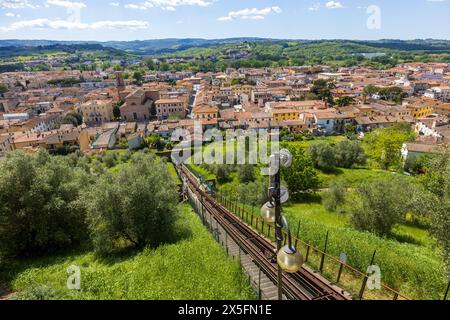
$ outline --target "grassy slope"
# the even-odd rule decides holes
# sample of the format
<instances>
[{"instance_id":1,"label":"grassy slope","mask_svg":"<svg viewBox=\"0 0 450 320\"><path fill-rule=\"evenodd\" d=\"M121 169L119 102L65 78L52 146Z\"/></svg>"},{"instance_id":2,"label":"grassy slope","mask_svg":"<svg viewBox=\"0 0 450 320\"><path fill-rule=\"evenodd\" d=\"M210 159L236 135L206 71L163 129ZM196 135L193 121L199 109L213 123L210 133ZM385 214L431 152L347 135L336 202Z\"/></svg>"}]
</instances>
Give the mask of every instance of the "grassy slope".
<instances>
[{"instance_id":1,"label":"grassy slope","mask_svg":"<svg viewBox=\"0 0 450 320\"><path fill-rule=\"evenodd\" d=\"M73 254L16 262L9 268L15 272L4 272L0 274L9 278L13 290L23 294L25 298L34 298L38 291L46 291L45 298L68 299L212 299L253 299L254 295L245 278L241 272L238 263L229 260L224 252L202 225L199 219L187 204L181 207L182 214L179 223L188 227L191 235L178 243L164 245L154 250L147 249L142 252L136 252L121 256L112 256L104 260L97 259L92 252ZM66 270L71 265L81 266L81 291L70 291L66 289L67 274Z\"/></svg>"},{"instance_id":2,"label":"grassy slope","mask_svg":"<svg viewBox=\"0 0 450 320\"><path fill-rule=\"evenodd\" d=\"M300 221L300 238L321 248L323 248L326 230L330 230L330 238L328 252L337 257L341 252L345 252L349 260L349 264L363 270L369 265L370 257L374 250L377 250L375 263L380 266L382 273L382 281L399 290L403 293L413 298L426 299L441 299L445 291L444 265L433 242L428 236L428 232L418 227L406 225L399 225L394 228L394 239L383 239L371 234L354 230L348 225L348 217L327 211L320 203L299 203L284 207L284 211L288 219L296 231ZM395 240L395 238L401 239L402 243Z\"/></svg>"}]
</instances>

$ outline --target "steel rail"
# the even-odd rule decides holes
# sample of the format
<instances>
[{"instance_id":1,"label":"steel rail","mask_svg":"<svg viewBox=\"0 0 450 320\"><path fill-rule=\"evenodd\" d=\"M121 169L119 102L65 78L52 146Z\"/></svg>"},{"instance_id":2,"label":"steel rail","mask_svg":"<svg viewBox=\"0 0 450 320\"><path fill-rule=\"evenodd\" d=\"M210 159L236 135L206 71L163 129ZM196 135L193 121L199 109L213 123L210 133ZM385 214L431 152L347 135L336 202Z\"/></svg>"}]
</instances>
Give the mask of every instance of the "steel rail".
<instances>
[{"instance_id":1,"label":"steel rail","mask_svg":"<svg viewBox=\"0 0 450 320\"><path fill-rule=\"evenodd\" d=\"M275 257L275 247L271 242L264 238L234 214L217 202L217 200L202 189L199 181L185 166L181 166L179 170L181 177L190 190L201 204L239 246L245 253L249 255L252 259L273 283L277 283L277 265ZM303 267L300 271L295 274L283 274L282 286L284 295L291 299L300 300L350 300L347 296Z\"/></svg>"}]
</instances>

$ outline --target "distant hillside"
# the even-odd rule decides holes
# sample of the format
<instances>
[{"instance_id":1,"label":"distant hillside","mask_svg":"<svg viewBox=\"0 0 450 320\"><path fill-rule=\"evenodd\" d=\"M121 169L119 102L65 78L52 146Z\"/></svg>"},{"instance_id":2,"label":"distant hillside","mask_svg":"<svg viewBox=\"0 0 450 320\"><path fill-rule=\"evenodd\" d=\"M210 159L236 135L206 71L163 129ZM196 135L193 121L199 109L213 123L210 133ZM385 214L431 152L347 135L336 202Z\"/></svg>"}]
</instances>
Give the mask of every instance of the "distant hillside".
<instances>
[{"instance_id":1,"label":"distant hillside","mask_svg":"<svg viewBox=\"0 0 450 320\"><path fill-rule=\"evenodd\" d=\"M84 52L94 51L113 56L122 56L126 54L126 53L120 50L113 48L106 47L100 44L88 44L90 43L78 44L70 43L64 44L60 44L56 43L48 45L43 44L43 45L30 46L28 42L23 43L27 45L20 45L19 43L7 42L15 45L5 46L0 45L0 57L4 58L8 57L23 56L37 55L50 54L59 52L66 53L76 53L77 51Z\"/></svg>"},{"instance_id":2,"label":"distant hillside","mask_svg":"<svg viewBox=\"0 0 450 320\"><path fill-rule=\"evenodd\" d=\"M248 42L268 45L277 44L317 44L329 43L356 44L374 48L369 51L379 51L379 49L386 49L404 51L419 51L425 53L450 53L450 41L429 39L419 40L402 40L388 39L373 41L330 40L309 40L273 39L244 37L242 38L210 39L212 40L194 38L180 39L159 39L136 41L111 41L107 42L85 41L62 41L40 40L0 40L0 48L5 47L42 47L61 45L65 46L82 45L97 45L115 49L130 53L142 55L156 55L174 53L194 48L209 48L222 45L244 43Z\"/></svg>"}]
</instances>

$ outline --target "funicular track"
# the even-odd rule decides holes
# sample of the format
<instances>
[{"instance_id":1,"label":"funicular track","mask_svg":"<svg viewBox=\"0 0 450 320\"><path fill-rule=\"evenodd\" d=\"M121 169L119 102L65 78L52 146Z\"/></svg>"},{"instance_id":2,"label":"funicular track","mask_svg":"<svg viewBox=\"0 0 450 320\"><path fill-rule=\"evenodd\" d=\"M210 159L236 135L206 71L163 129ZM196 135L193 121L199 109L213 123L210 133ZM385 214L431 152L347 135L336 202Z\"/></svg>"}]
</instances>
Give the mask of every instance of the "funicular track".
<instances>
[{"instance_id":1,"label":"funicular track","mask_svg":"<svg viewBox=\"0 0 450 320\"><path fill-rule=\"evenodd\" d=\"M219 203L211 195L204 191L197 178L184 166L179 166L178 170L186 186L197 198L200 202L202 206L221 226L242 250L251 257L253 261L273 283L277 283L277 265L275 257L275 247L270 241L260 236L256 231ZM303 268L295 274L283 274L283 278L282 285L283 293L288 299L297 300L350 300L349 296L342 291L333 286L307 269Z\"/></svg>"}]
</instances>

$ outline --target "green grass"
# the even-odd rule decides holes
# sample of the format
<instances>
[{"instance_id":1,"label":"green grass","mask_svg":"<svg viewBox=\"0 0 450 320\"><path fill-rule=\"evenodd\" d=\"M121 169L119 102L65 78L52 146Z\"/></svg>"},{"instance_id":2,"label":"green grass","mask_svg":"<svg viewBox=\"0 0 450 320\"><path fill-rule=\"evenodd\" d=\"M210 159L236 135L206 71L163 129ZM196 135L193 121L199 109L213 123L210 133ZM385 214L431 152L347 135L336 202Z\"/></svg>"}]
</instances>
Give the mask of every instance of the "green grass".
<instances>
[{"instance_id":1,"label":"green grass","mask_svg":"<svg viewBox=\"0 0 450 320\"><path fill-rule=\"evenodd\" d=\"M330 212L325 209L322 204L318 203L296 203L289 206L284 206L283 210L286 214L298 217L304 219L313 220L317 222L321 223L327 226L338 227L345 227L348 222L347 216L333 213Z\"/></svg>"},{"instance_id":2,"label":"green grass","mask_svg":"<svg viewBox=\"0 0 450 320\"><path fill-rule=\"evenodd\" d=\"M70 299L117 299L121 300L136 299L202 300L207 299L255 299L254 294L241 270L237 261L230 260L222 249L204 227L199 219L188 205L181 205L180 209L182 214L179 224L188 228L190 236L176 243L163 245L154 250L146 249L140 252L130 252L123 255L111 256L106 259L99 259L91 252L85 252L28 260L15 261L8 265L7 269L0 270L0 278L9 282L11 289L23 298ZM75 291L66 289L67 268L72 265L81 267L81 291Z\"/></svg>"},{"instance_id":3,"label":"green grass","mask_svg":"<svg viewBox=\"0 0 450 320\"><path fill-rule=\"evenodd\" d=\"M318 175L320 179L321 183L321 188L328 188L331 182L335 180L341 179L345 181L348 187L353 187L371 179L378 178L386 178L391 177L396 174L398 175L400 174L381 170L364 168L360 168L348 169L338 168L335 172L329 173L325 173L321 171L318 171Z\"/></svg>"},{"instance_id":4,"label":"green grass","mask_svg":"<svg viewBox=\"0 0 450 320\"><path fill-rule=\"evenodd\" d=\"M198 177L202 176L205 180L215 179L216 178L214 174L210 173L209 171L205 169L200 166L193 164L187 164L186 166L194 175Z\"/></svg>"},{"instance_id":5,"label":"green grass","mask_svg":"<svg viewBox=\"0 0 450 320\"><path fill-rule=\"evenodd\" d=\"M367 232L362 232L352 229L348 224L348 217L327 211L320 203L307 203L303 204L294 204L284 207L284 211L295 232L300 222L300 239L320 248L324 247L326 232L330 231L328 253L338 257L342 252L346 253L350 265L364 272L370 262L371 254L377 249L375 264L380 266L382 273L382 282L398 290L411 298L420 299L442 299L446 285L445 271L444 264L437 248L429 237L427 230L411 225L399 225L394 228L393 239L381 238ZM354 292L358 292L358 282L348 288ZM333 279L336 274L336 270L328 270L328 275Z\"/></svg>"},{"instance_id":6,"label":"green grass","mask_svg":"<svg viewBox=\"0 0 450 320\"><path fill-rule=\"evenodd\" d=\"M173 178L176 182L178 184L182 183L181 182L181 180L178 175L174 165L173 164L168 162L166 165L168 169L169 172Z\"/></svg>"}]
</instances>

